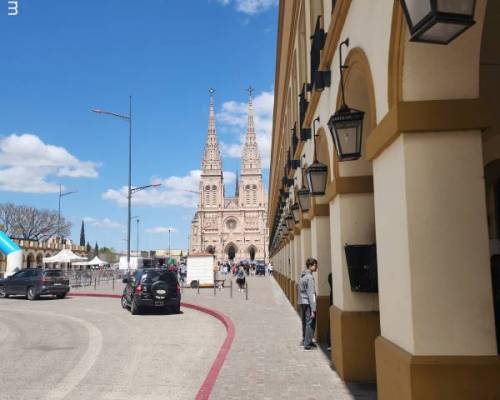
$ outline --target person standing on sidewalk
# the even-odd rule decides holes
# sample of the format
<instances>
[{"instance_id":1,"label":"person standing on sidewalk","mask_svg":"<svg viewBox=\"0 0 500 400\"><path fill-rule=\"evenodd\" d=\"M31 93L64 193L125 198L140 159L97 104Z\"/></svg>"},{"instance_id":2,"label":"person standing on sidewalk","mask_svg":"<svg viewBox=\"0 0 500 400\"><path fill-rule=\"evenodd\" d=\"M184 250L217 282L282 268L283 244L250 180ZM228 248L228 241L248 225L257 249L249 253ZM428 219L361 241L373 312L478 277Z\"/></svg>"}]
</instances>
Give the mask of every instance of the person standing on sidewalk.
<instances>
[{"instance_id":1,"label":"person standing on sidewalk","mask_svg":"<svg viewBox=\"0 0 500 400\"><path fill-rule=\"evenodd\" d=\"M313 274L318 268L317 260L313 258L308 258L306 261L306 269L301 274L299 281L298 291L299 291L298 301L301 306L302 326L303 342L304 350L310 350L316 347L316 345L313 341L315 327L316 311L316 304L315 281Z\"/></svg>"}]
</instances>

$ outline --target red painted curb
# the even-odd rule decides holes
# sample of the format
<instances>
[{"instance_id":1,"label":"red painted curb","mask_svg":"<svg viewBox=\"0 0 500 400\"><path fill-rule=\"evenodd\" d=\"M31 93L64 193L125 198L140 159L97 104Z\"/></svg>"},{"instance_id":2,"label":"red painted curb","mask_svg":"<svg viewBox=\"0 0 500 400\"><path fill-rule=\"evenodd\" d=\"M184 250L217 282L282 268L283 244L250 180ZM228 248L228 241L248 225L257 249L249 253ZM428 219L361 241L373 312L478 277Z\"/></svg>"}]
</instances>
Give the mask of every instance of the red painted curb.
<instances>
[{"instance_id":1,"label":"red painted curb","mask_svg":"<svg viewBox=\"0 0 500 400\"><path fill-rule=\"evenodd\" d=\"M231 347L235 334L235 328L232 319L216 310L193 304L181 302L181 306L211 315L220 321L225 326L227 334L225 339L209 371L196 396L195 400L208 400L214 385ZM92 297L117 298L121 298L122 296L118 294L92 293L78 293L72 292L69 296Z\"/></svg>"}]
</instances>

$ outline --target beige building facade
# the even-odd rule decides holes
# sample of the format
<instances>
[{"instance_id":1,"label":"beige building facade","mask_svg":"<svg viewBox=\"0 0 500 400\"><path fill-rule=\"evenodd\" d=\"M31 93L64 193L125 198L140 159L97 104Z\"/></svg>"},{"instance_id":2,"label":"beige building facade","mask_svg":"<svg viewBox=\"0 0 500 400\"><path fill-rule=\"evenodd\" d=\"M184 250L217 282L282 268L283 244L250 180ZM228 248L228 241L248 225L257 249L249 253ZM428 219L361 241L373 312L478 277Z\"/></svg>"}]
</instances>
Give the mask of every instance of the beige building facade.
<instances>
[{"instance_id":1,"label":"beige building facade","mask_svg":"<svg viewBox=\"0 0 500 400\"><path fill-rule=\"evenodd\" d=\"M459 25L429 29L424 36L410 28L404 6L411 11L437 3L429 0L280 0L269 204L270 254L278 281L295 307L297 282L307 256L318 258L317 289L318 298L317 339L324 342L330 334L332 346L332 361L338 374L346 381L377 381L378 399L500 399L500 362L498 344L499 309L495 314L494 293L500 290L492 278L490 258L499 252L500 216L500 114L497 109L500 83L500 2L491 0L436 2L464 13L471 8L473 25L444 45L422 41ZM348 138L336 137L328 123L345 102L352 108L364 112L360 158L343 160L337 144ZM324 193L310 197L311 206L289 225L286 220L299 200L299 189L311 189L311 183L305 180L306 170L317 161L328 168ZM362 265L376 271L369 291L356 287L349 250L357 246L377 249L374 263ZM329 305L328 273L332 273L333 305Z\"/></svg>"},{"instance_id":2,"label":"beige building facade","mask_svg":"<svg viewBox=\"0 0 500 400\"><path fill-rule=\"evenodd\" d=\"M211 91L210 100L208 133L202 163L202 170L199 188L199 204L191 225L189 253L208 252L215 255L218 261L234 261L267 259L267 195L263 189L261 158L256 139L253 116L253 109L251 91L248 107L248 119L246 137L241 160L241 170L236 182L236 189L234 197L227 196L225 192L222 161L216 134L213 92Z\"/></svg>"},{"instance_id":3,"label":"beige building facade","mask_svg":"<svg viewBox=\"0 0 500 400\"><path fill-rule=\"evenodd\" d=\"M34 268L43 266L43 257L50 257L56 254L65 248L69 249L79 256L87 257L85 246L74 245L70 240L66 240L66 244L63 244L55 237L46 241L30 240L17 239L13 238L11 239L16 243L17 243L22 250L23 254L23 259L22 268ZM0 275L4 275L6 268L6 258L4 254L0 252Z\"/></svg>"}]
</instances>

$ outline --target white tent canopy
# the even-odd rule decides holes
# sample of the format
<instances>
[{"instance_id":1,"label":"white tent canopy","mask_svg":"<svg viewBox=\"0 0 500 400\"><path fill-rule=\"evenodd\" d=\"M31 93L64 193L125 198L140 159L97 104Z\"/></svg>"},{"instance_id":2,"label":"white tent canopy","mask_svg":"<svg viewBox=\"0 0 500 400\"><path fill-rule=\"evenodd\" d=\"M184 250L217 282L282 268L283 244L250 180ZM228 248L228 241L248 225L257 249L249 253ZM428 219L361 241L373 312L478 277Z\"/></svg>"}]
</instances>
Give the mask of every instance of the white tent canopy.
<instances>
[{"instance_id":1,"label":"white tent canopy","mask_svg":"<svg viewBox=\"0 0 500 400\"><path fill-rule=\"evenodd\" d=\"M95 265L102 266L109 265L109 263L100 259L98 256L95 256L92 260L88 262L88 265Z\"/></svg>"},{"instance_id":2,"label":"white tent canopy","mask_svg":"<svg viewBox=\"0 0 500 400\"><path fill-rule=\"evenodd\" d=\"M44 257L43 259L43 263L71 263L81 261L86 261L86 258L77 255L70 250L68 249L64 249L60 251L60 252L53 256L49 257Z\"/></svg>"}]
</instances>

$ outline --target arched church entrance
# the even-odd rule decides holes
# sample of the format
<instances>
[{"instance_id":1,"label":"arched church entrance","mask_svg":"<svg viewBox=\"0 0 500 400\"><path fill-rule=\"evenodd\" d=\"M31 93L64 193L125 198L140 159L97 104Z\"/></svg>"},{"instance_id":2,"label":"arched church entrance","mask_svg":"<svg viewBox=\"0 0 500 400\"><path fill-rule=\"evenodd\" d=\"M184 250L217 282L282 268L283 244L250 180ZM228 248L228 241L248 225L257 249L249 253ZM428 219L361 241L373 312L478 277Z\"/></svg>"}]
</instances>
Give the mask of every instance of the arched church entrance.
<instances>
[{"instance_id":1,"label":"arched church entrance","mask_svg":"<svg viewBox=\"0 0 500 400\"><path fill-rule=\"evenodd\" d=\"M253 261L255 260L256 250L255 246L251 245L248 249L249 256L251 261Z\"/></svg>"},{"instance_id":2,"label":"arched church entrance","mask_svg":"<svg viewBox=\"0 0 500 400\"><path fill-rule=\"evenodd\" d=\"M237 249L235 245L231 243L226 247L226 253L230 261L234 260L237 252Z\"/></svg>"}]
</instances>

